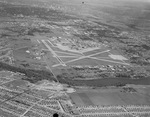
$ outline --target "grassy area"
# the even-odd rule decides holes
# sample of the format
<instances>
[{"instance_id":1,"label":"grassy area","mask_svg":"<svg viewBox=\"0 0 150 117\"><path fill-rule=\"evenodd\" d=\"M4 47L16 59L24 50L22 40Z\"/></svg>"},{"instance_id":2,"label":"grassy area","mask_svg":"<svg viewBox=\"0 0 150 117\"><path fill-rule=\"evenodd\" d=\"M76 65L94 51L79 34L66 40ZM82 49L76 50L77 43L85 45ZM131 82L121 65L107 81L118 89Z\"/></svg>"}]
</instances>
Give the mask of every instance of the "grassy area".
<instances>
[{"instance_id":1,"label":"grassy area","mask_svg":"<svg viewBox=\"0 0 150 117\"><path fill-rule=\"evenodd\" d=\"M25 69L20 67L13 66L0 62L0 69L6 70L14 72L19 72L25 74L26 77L21 78L24 80L26 80L32 83L36 83L37 82L45 79L46 80L55 81L55 79L50 71L40 70L29 69Z\"/></svg>"},{"instance_id":2,"label":"grassy area","mask_svg":"<svg viewBox=\"0 0 150 117\"><path fill-rule=\"evenodd\" d=\"M91 89L87 89L81 90L83 89L78 90L78 88L76 93L70 94L72 100L77 106L81 106L96 105L106 105L104 106L113 105L138 105L136 104L142 105L146 105L150 103L150 99L148 98L149 93L147 91L147 94L143 95L139 92L138 91L139 90L145 91L149 89L149 88L144 89L140 88L135 90L138 92L133 93L125 92L127 93L123 92L122 93L122 89L95 89L89 90Z\"/></svg>"}]
</instances>

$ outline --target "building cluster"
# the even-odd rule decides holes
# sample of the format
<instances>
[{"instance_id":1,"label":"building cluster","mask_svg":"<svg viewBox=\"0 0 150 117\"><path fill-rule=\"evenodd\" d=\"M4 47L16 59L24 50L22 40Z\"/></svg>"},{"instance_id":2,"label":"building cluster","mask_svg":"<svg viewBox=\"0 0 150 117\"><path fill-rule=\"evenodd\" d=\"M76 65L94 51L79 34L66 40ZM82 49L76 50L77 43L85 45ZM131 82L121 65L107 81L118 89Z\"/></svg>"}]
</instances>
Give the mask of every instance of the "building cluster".
<instances>
[{"instance_id":1,"label":"building cluster","mask_svg":"<svg viewBox=\"0 0 150 117\"><path fill-rule=\"evenodd\" d=\"M81 113L75 117L93 117L108 116L108 117L111 116L118 116L116 115L123 116L130 116L134 114L132 113L135 113L141 115L143 114L142 111L145 111L145 114L150 115L148 114L150 110L150 106L146 105L121 105L123 106L119 105L114 106L108 105L110 106L105 105L107 106L84 106L76 107L74 110L79 112L77 113Z\"/></svg>"},{"instance_id":2,"label":"building cluster","mask_svg":"<svg viewBox=\"0 0 150 117\"><path fill-rule=\"evenodd\" d=\"M86 52L86 49L101 48L103 46L107 46L101 43L97 43L96 41L89 40L85 41L80 39L74 38L73 39L69 38L55 37L53 37L51 38L50 39L54 46L55 45L56 46L58 44L62 44L60 45L68 47L72 50L80 51L85 50Z\"/></svg>"},{"instance_id":3,"label":"building cluster","mask_svg":"<svg viewBox=\"0 0 150 117\"><path fill-rule=\"evenodd\" d=\"M0 77L0 104L1 102L0 109L0 113L2 109L4 112L0 114L12 114L11 117L21 117L19 116L26 117L34 117L32 116L40 117L44 116L46 117L51 116L55 113L57 113L61 116L67 117L71 117L69 114L65 113L64 112L61 105L60 106L60 101L64 100L65 102L68 98L66 100L66 94L60 92L61 94L58 93L53 90L49 90L49 91L41 89L34 88L34 86L30 84L27 86L15 86L15 83L13 82L17 82L18 79L21 84L21 80L22 74L10 72L4 72L4 70L1 74L3 73L3 76ZM16 78L17 76L18 74L20 77L20 78Z\"/></svg>"},{"instance_id":4,"label":"building cluster","mask_svg":"<svg viewBox=\"0 0 150 117\"><path fill-rule=\"evenodd\" d=\"M94 41L90 40L84 41L84 40L73 38L75 39L70 40L71 42L72 40L74 44L70 46L72 47L69 48L74 49L74 48L78 50L79 50L91 48L97 48L98 47L99 48L103 45L100 43L98 43Z\"/></svg>"}]
</instances>

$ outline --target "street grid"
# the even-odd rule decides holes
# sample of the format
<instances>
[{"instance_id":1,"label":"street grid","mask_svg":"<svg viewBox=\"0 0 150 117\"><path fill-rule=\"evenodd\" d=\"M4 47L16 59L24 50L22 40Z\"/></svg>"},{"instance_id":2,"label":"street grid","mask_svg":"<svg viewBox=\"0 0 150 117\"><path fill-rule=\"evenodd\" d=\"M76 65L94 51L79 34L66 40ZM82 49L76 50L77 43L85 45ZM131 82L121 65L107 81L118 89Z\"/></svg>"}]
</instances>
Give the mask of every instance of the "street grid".
<instances>
[{"instance_id":1,"label":"street grid","mask_svg":"<svg viewBox=\"0 0 150 117\"><path fill-rule=\"evenodd\" d=\"M13 86L11 89L8 87L4 85L7 84L13 84L10 82L13 82L17 80L12 78L13 74L12 72L12 75L6 76L7 80L9 78L13 80L9 80L11 81L1 83L0 88L0 117L47 117L52 116L53 113L58 113L64 116L65 117L96 117L105 116L109 117L114 116L122 116L129 115L133 117L141 117L141 115L145 114L150 115L150 105L130 105L122 106L124 105L112 106L84 106L74 107L74 105L70 105L69 109L68 106L64 104L65 100L55 100L55 98L59 92L55 91L49 91L49 96L43 97L38 93L33 92L34 86L29 87L29 89L22 88L22 91L19 90L20 87L18 87L18 92L17 89L13 89ZM79 113L75 114L74 111ZM74 110L70 110L70 106L72 109ZM67 95L66 92L65 95ZM57 107L59 108L54 108Z\"/></svg>"}]
</instances>

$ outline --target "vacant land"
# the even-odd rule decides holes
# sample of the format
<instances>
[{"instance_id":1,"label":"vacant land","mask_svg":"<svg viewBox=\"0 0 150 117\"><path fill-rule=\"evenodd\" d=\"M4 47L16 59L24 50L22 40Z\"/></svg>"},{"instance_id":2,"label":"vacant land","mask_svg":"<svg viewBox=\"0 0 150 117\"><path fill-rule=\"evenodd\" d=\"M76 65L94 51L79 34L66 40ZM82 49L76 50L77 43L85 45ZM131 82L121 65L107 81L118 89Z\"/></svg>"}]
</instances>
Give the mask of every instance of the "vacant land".
<instances>
[{"instance_id":1,"label":"vacant land","mask_svg":"<svg viewBox=\"0 0 150 117\"><path fill-rule=\"evenodd\" d=\"M88 89L83 90L81 89L76 91L75 93L71 94L70 93L71 98L76 105L78 106L82 106L93 105L93 106L102 105L106 106L113 105L145 105L150 103L149 95L150 95L149 91L146 91L150 88L141 88L137 89L137 92L129 93L131 92L123 92L123 89L120 88L120 89ZM142 93L143 92L145 93Z\"/></svg>"}]
</instances>

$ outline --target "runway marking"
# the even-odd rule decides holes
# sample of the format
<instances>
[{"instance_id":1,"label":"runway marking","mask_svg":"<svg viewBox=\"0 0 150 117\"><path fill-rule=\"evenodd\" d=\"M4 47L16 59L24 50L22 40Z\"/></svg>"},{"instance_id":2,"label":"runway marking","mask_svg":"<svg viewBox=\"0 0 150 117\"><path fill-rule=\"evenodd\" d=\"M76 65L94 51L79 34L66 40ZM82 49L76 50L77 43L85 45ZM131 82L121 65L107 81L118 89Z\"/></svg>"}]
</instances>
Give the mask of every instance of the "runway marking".
<instances>
[{"instance_id":1,"label":"runway marking","mask_svg":"<svg viewBox=\"0 0 150 117\"><path fill-rule=\"evenodd\" d=\"M79 58L81 56L59 56L57 57L66 58Z\"/></svg>"},{"instance_id":2,"label":"runway marking","mask_svg":"<svg viewBox=\"0 0 150 117\"><path fill-rule=\"evenodd\" d=\"M47 41L45 40L41 40L43 43L53 55L59 62L59 64L56 64L51 67L56 67L61 65L64 66L68 66L65 64L69 63L83 59L88 58L97 60L101 61L105 61L108 62L121 64L126 65L131 65L123 61L121 62L119 62L111 60L106 60L110 58L108 57L94 57L92 56L98 55L103 53L107 53L108 51L109 55L110 53L111 55L110 50L106 50L101 52L99 52L85 56L86 55L76 54L70 53L58 51L55 51L50 47L54 45L48 40ZM76 58L71 60L65 62L62 60L60 59L63 58ZM68 56L62 56L62 55L60 56L56 53L60 53L64 54L63 53L67 55ZM94 51L93 49L92 51Z\"/></svg>"},{"instance_id":3,"label":"runway marking","mask_svg":"<svg viewBox=\"0 0 150 117\"><path fill-rule=\"evenodd\" d=\"M105 53L110 51L111 50L106 50L101 52L100 52L86 56L86 57L90 57L100 54Z\"/></svg>"},{"instance_id":4,"label":"runway marking","mask_svg":"<svg viewBox=\"0 0 150 117\"><path fill-rule=\"evenodd\" d=\"M94 59L98 60L105 61L113 63L123 64L126 65L131 65L125 62L119 62L111 60L103 59L105 58L101 58L91 57L96 55L99 54L100 54L111 51L109 50L105 50L107 51L100 52L86 56L82 56L78 58L65 62L65 64L68 63L72 62L83 59L88 58ZM56 67L62 65L60 64L55 64L57 65L53 65L52 67Z\"/></svg>"},{"instance_id":5,"label":"runway marking","mask_svg":"<svg viewBox=\"0 0 150 117\"><path fill-rule=\"evenodd\" d=\"M37 41L40 45L41 42L38 40Z\"/></svg>"},{"instance_id":6,"label":"runway marking","mask_svg":"<svg viewBox=\"0 0 150 117\"><path fill-rule=\"evenodd\" d=\"M55 46L54 46L48 39L47 41L53 46L51 47L57 47Z\"/></svg>"},{"instance_id":7,"label":"runway marking","mask_svg":"<svg viewBox=\"0 0 150 117\"><path fill-rule=\"evenodd\" d=\"M68 63L76 61L82 59L86 58L87 57L83 56L81 57L80 57L76 59L75 59L65 62L65 64ZM60 64L55 64L57 65L53 65L52 67L56 67L62 65Z\"/></svg>"},{"instance_id":8,"label":"runway marking","mask_svg":"<svg viewBox=\"0 0 150 117\"><path fill-rule=\"evenodd\" d=\"M98 58L102 59L101 58L103 59L107 58L105 59L110 59L110 57L96 57L94 58Z\"/></svg>"},{"instance_id":9,"label":"runway marking","mask_svg":"<svg viewBox=\"0 0 150 117\"><path fill-rule=\"evenodd\" d=\"M65 62L65 64L68 63L72 62L86 58L97 55L97 54L101 54L109 51L111 50L107 50L105 51L104 51L93 54L86 56L82 56L76 59L75 59ZM62 65L60 64L57 64L55 65L52 66L55 67Z\"/></svg>"},{"instance_id":10,"label":"runway marking","mask_svg":"<svg viewBox=\"0 0 150 117\"><path fill-rule=\"evenodd\" d=\"M70 55L81 56L80 52L79 54L70 53L59 51L54 51L57 53L62 53Z\"/></svg>"},{"instance_id":11,"label":"runway marking","mask_svg":"<svg viewBox=\"0 0 150 117\"><path fill-rule=\"evenodd\" d=\"M95 48L88 50L79 50L79 52L85 53L91 51L99 50L100 48L99 47L95 47Z\"/></svg>"},{"instance_id":12,"label":"runway marking","mask_svg":"<svg viewBox=\"0 0 150 117\"><path fill-rule=\"evenodd\" d=\"M96 57L89 57L92 59L100 60L101 61L105 61L113 63L117 63L126 65L130 65L130 64L122 62L113 61L104 59L94 58Z\"/></svg>"},{"instance_id":13,"label":"runway marking","mask_svg":"<svg viewBox=\"0 0 150 117\"><path fill-rule=\"evenodd\" d=\"M59 61L62 66L66 66L66 64L59 58L55 52L56 51L53 51L51 47L44 41L46 40L42 40L42 41L47 48L48 48L55 58Z\"/></svg>"}]
</instances>

